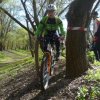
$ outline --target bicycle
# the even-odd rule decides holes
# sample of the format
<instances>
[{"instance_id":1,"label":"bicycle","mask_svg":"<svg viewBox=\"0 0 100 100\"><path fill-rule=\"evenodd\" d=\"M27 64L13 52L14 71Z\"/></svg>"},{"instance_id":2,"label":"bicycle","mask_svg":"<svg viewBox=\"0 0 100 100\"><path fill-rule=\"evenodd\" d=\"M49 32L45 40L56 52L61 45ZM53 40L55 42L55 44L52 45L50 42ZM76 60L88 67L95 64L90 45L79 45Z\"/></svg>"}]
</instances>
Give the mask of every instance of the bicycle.
<instances>
[{"instance_id":1,"label":"bicycle","mask_svg":"<svg viewBox=\"0 0 100 100\"><path fill-rule=\"evenodd\" d=\"M40 78L41 88L42 90L46 90L47 89L49 85L49 81L52 76L53 76L55 72L55 68L57 67L56 64L57 64L56 61L56 56L55 45L54 44L52 45L49 43L47 47L48 49L47 50L49 51L44 52L44 54L42 60L40 72Z\"/></svg>"},{"instance_id":2,"label":"bicycle","mask_svg":"<svg viewBox=\"0 0 100 100\"><path fill-rule=\"evenodd\" d=\"M54 74L54 70L55 60L55 52L53 48L52 48L50 44L48 44L48 51L46 52L44 52L43 59L42 60L40 72L40 76L41 86L42 90L46 90L48 88L50 77L51 76Z\"/></svg>"}]
</instances>

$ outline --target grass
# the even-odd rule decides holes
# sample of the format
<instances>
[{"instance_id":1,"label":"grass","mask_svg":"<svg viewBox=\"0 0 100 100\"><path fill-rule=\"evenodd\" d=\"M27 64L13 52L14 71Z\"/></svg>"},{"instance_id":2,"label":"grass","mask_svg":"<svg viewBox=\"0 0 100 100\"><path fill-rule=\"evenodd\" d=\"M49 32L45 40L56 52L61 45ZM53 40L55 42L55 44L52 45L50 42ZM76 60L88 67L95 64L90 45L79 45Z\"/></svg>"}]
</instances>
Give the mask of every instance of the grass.
<instances>
[{"instance_id":1,"label":"grass","mask_svg":"<svg viewBox=\"0 0 100 100\"><path fill-rule=\"evenodd\" d=\"M7 66L0 67L0 80L4 79L5 77L3 76L13 76L13 77L17 75L19 71L21 71L25 69L25 66L23 65L34 64L34 62L33 58L29 57L24 59L23 59L19 61L15 62L11 64L5 65ZM30 68L30 66L26 66L26 68Z\"/></svg>"},{"instance_id":2,"label":"grass","mask_svg":"<svg viewBox=\"0 0 100 100\"><path fill-rule=\"evenodd\" d=\"M22 50L15 50L17 51L13 50L8 50L10 51L6 51L0 52L0 63L5 63L14 62L14 60L18 59L19 59L19 60L24 58L27 57L31 56L30 51ZM14 58L15 58L16 59L14 59Z\"/></svg>"},{"instance_id":3,"label":"grass","mask_svg":"<svg viewBox=\"0 0 100 100\"><path fill-rule=\"evenodd\" d=\"M31 56L29 51L22 50L18 50L14 51L15 50L9 50L11 51L0 52L0 65L1 63L0 67L1 65L0 70L0 80L5 78L5 76L16 76L17 75L19 71L21 71L25 69L25 65L32 64L34 64L34 61L32 57ZM30 68L30 66L27 66L27 68Z\"/></svg>"},{"instance_id":4,"label":"grass","mask_svg":"<svg viewBox=\"0 0 100 100\"><path fill-rule=\"evenodd\" d=\"M0 62L3 62L11 60L11 58L7 56L2 52L0 50Z\"/></svg>"},{"instance_id":5,"label":"grass","mask_svg":"<svg viewBox=\"0 0 100 100\"><path fill-rule=\"evenodd\" d=\"M21 57L23 58L21 59L20 59L17 61L11 62L13 61L12 57L10 55L10 57L6 55L5 54L4 52L0 52L0 59L3 59L0 61L3 66L1 67L0 68L0 80L4 79L6 76L12 76L13 77L17 75L19 73L17 72L23 71L27 68L28 69L30 69L30 66L32 69L32 66L29 65L33 64L34 67L35 61L33 60L35 59L30 56L30 51L20 50L15 50L17 51L12 50L8 52L12 53L10 54L15 54L12 56L16 56L16 58L20 56ZM39 64L41 60L43 56L43 54L41 50L40 49L39 54ZM5 63L9 61L12 63L9 63L5 65L2 64L5 64L1 62L5 62Z\"/></svg>"},{"instance_id":6,"label":"grass","mask_svg":"<svg viewBox=\"0 0 100 100\"><path fill-rule=\"evenodd\" d=\"M18 49L15 51L16 50L12 50L12 52L20 56L26 56L31 55L30 51L22 50Z\"/></svg>"},{"instance_id":7,"label":"grass","mask_svg":"<svg viewBox=\"0 0 100 100\"><path fill-rule=\"evenodd\" d=\"M3 58L1 59L5 58L5 54L4 53L0 51L0 58Z\"/></svg>"}]
</instances>

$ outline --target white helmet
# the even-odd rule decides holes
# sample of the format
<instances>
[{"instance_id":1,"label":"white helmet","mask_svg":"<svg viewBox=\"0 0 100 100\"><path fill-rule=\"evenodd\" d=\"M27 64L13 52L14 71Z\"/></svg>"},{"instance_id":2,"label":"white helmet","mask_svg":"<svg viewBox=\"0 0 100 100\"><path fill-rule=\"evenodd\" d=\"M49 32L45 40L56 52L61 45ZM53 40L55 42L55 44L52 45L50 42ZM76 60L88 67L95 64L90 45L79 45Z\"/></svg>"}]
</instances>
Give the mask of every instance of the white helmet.
<instances>
[{"instance_id":1,"label":"white helmet","mask_svg":"<svg viewBox=\"0 0 100 100\"><path fill-rule=\"evenodd\" d=\"M49 4L47 8L47 11L51 11L51 10L55 11L56 10L56 6L53 4Z\"/></svg>"}]
</instances>

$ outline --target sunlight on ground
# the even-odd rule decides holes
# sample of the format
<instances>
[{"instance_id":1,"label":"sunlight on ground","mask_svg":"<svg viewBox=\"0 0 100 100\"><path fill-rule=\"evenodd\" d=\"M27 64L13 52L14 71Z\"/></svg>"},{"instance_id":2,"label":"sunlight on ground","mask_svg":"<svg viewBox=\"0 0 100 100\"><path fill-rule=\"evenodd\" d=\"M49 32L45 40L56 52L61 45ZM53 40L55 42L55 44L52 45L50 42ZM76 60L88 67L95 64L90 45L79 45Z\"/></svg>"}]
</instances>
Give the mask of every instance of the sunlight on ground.
<instances>
[{"instance_id":1,"label":"sunlight on ground","mask_svg":"<svg viewBox=\"0 0 100 100\"><path fill-rule=\"evenodd\" d=\"M0 63L5 63L16 62L14 61L22 59L28 56L31 56L30 51L20 50L15 50L17 51L13 50L8 50L10 51L6 51L0 52Z\"/></svg>"}]
</instances>

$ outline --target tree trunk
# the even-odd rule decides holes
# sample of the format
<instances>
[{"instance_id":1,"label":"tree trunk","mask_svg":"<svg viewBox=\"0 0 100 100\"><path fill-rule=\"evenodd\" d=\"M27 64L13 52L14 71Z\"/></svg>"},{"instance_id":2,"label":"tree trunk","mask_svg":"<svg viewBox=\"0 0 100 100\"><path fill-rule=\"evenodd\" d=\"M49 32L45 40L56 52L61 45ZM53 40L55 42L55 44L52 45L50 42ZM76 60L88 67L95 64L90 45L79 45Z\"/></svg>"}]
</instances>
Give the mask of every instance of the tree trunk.
<instances>
[{"instance_id":1,"label":"tree trunk","mask_svg":"<svg viewBox=\"0 0 100 100\"><path fill-rule=\"evenodd\" d=\"M72 29L68 30L67 35L66 52L66 76L70 78L74 78L79 76L83 74L88 68L88 63L86 55L86 32L82 30L70 30ZM68 12L66 17L68 21L68 27L81 27L85 28L87 25L87 24L89 17L90 14L88 13L90 12L95 1L96 0L74 0L71 4Z\"/></svg>"},{"instance_id":2,"label":"tree trunk","mask_svg":"<svg viewBox=\"0 0 100 100\"><path fill-rule=\"evenodd\" d=\"M34 46L32 45L35 45L34 40L32 38L33 36L29 34L28 33L29 37L29 44L32 57L34 57Z\"/></svg>"},{"instance_id":3,"label":"tree trunk","mask_svg":"<svg viewBox=\"0 0 100 100\"><path fill-rule=\"evenodd\" d=\"M1 41L0 44L0 51L3 51L3 45Z\"/></svg>"},{"instance_id":4,"label":"tree trunk","mask_svg":"<svg viewBox=\"0 0 100 100\"><path fill-rule=\"evenodd\" d=\"M39 56L39 51L38 53L39 49L39 44L37 39L35 39L35 46L34 50L35 58L35 63L37 74L38 80L39 78L39 72L40 74L39 69L40 69L39 64L39 58L38 60ZM36 0L33 0L33 6L34 16L34 20L36 24L37 27L39 24L39 20L37 15L37 11ZM36 31L35 29L34 31Z\"/></svg>"}]
</instances>

